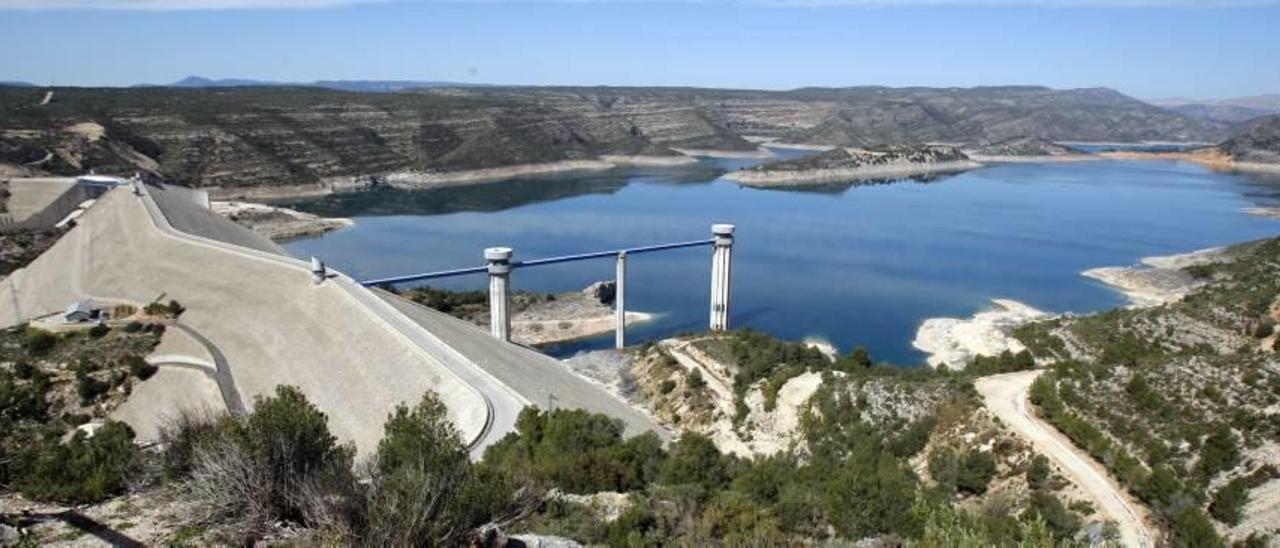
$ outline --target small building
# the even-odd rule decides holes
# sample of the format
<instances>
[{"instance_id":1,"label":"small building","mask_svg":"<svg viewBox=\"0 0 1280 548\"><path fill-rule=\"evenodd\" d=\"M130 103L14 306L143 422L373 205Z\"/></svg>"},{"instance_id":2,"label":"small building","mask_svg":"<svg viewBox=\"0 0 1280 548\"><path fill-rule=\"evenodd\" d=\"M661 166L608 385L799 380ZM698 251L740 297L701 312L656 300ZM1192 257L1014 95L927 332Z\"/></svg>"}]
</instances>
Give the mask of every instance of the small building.
<instances>
[{"instance_id":1,"label":"small building","mask_svg":"<svg viewBox=\"0 0 1280 548\"><path fill-rule=\"evenodd\" d=\"M69 305L63 314L63 321L66 323L82 323L92 321L98 318L99 312L92 308L91 304L87 301L82 300Z\"/></svg>"}]
</instances>

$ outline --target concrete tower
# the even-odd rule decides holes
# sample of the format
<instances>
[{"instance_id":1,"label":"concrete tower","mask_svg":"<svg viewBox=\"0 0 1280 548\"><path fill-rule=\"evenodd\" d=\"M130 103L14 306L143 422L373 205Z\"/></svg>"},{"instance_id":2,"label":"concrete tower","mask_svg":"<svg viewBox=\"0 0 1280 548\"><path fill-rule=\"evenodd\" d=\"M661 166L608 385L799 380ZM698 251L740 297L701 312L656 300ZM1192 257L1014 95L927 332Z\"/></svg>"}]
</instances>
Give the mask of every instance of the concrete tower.
<instances>
[{"instance_id":1,"label":"concrete tower","mask_svg":"<svg viewBox=\"0 0 1280 548\"><path fill-rule=\"evenodd\" d=\"M711 226L714 239L711 279L710 325L711 331L722 331L728 329L728 319L730 299L731 265L731 253L735 226L731 224L716 224Z\"/></svg>"},{"instance_id":2,"label":"concrete tower","mask_svg":"<svg viewBox=\"0 0 1280 548\"><path fill-rule=\"evenodd\" d=\"M488 263L489 281L489 301L491 328L492 335L504 341L510 341L510 324L509 277L511 270L510 260L513 254L513 249L506 247L494 247L485 249L484 256Z\"/></svg>"}]
</instances>

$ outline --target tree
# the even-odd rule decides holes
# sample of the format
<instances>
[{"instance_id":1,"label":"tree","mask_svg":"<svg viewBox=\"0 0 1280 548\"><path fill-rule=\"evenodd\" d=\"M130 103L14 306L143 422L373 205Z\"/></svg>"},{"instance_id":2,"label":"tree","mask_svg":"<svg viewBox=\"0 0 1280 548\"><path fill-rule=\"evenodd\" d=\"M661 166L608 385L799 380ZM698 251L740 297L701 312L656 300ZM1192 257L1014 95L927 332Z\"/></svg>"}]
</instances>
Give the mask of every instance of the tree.
<instances>
[{"instance_id":1,"label":"tree","mask_svg":"<svg viewBox=\"0 0 1280 548\"><path fill-rule=\"evenodd\" d=\"M411 409L404 405L398 406L388 419L373 464L371 486L368 496L368 529L364 539L371 545L396 546L461 545L474 528L486 522L497 512L504 510L500 503L511 498L510 486L497 477L478 490L475 480L477 476L460 436L447 417L447 409L433 393L427 393L419 404Z\"/></svg>"}]
</instances>

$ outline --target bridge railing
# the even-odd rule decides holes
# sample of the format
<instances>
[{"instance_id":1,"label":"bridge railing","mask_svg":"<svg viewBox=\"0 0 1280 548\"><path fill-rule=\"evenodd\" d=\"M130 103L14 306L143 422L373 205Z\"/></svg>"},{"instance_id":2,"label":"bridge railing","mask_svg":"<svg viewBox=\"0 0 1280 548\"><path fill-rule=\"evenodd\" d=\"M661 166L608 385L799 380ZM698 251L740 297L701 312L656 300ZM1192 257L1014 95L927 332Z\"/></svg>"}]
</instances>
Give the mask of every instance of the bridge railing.
<instances>
[{"instance_id":1,"label":"bridge railing","mask_svg":"<svg viewBox=\"0 0 1280 548\"><path fill-rule=\"evenodd\" d=\"M624 348L626 324L625 310L627 257L631 255L694 247L711 246L713 250L711 272L711 292L709 314L710 329L716 331L728 329L728 323L732 249L735 227L730 224L714 224L712 228L713 238L526 260L513 260L514 250L509 247L493 247L483 250L487 265L364 280L359 283L368 286L379 286L482 273L489 273L489 302L491 334L504 341L510 341L510 275L516 269L612 257L616 258L615 301L615 347ZM324 265L313 257L313 267L318 281L324 279Z\"/></svg>"}]
</instances>

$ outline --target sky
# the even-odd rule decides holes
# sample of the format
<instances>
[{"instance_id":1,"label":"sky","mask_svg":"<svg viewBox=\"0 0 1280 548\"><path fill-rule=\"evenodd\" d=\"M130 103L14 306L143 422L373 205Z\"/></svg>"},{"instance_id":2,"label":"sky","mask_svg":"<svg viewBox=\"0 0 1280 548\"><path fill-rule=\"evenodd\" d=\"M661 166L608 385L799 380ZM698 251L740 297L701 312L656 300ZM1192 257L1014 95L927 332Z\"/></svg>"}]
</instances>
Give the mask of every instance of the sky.
<instances>
[{"instance_id":1,"label":"sky","mask_svg":"<svg viewBox=\"0 0 1280 548\"><path fill-rule=\"evenodd\" d=\"M641 85L787 89L806 86L961 86L1031 84L1062 88L1106 86L1145 99L1172 97L1213 98L1280 93L1280 0L671 0L529 0L0 0L0 81L25 81L43 85L115 86L172 82L189 75L292 81L327 79L404 79L528 85Z\"/></svg>"}]
</instances>

